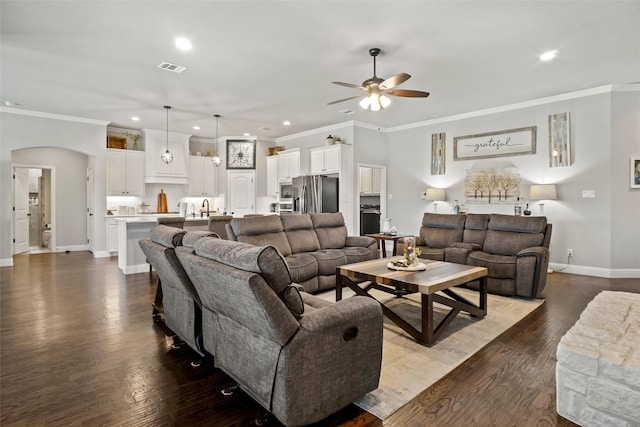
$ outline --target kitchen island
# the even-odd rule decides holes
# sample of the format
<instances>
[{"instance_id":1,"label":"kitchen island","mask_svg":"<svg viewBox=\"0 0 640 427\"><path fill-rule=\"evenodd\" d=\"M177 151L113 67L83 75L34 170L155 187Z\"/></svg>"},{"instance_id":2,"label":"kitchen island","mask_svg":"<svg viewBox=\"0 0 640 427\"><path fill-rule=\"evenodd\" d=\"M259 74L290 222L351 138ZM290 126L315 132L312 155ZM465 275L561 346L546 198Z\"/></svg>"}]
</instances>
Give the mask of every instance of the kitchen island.
<instances>
[{"instance_id":1,"label":"kitchen island","mask_svg":"<svg viewBox=\"0 0 640 427\"><path fill-rule=\"evenodd\" d=\"M158 217L177 217L180 215L172 214L150 215L124 216L114 218L118 223L118 267L125 275L139 273L148 271L150 265L146 262L146 258L139 245L139 240L148 238L150 234L150 230L156 226ZM187 231L208 229L208 218L192 217L186 217L184 228Z\"/></svg>"}]
</instances>

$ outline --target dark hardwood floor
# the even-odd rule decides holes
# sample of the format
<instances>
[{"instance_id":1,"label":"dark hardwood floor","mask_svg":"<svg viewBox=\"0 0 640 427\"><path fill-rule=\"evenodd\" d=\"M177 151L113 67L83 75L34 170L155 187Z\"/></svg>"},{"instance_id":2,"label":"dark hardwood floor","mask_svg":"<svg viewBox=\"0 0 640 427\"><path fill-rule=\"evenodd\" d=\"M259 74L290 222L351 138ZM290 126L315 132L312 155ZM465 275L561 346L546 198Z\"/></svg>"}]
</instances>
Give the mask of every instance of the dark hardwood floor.
<instances>
[{"instance_id":1,"label":"dark hardwood floor","mask_svg":"<svg viewBox=\"0 0 640 427\"><path fill-rule=\"evenodd\" d=\"M14 266L0 269L1 304L0 421L1 426L55 426L80 425L103 426L236 426L255 425L255 419L262 419L262 425L280 426L273 417L265 417L265 411L242 391L226 398L219 392L235 382L206 362L196 369L189 365L197 356L186 347L172 349L172 341L151 318L151 304L155 290L155 272L123 276L117 268L117 259L95 259L89 252L14 256ZM555 407L555 353L558 341L575 322L588 302L602 290L640 291L640 279L608 279L556 273L549 276L544 295L547 301L541 309L499 337L462 365L383 422L352 405L318 424L325 426L567 426L574 425L558 416Z\"/></svg>"}]
</instances>

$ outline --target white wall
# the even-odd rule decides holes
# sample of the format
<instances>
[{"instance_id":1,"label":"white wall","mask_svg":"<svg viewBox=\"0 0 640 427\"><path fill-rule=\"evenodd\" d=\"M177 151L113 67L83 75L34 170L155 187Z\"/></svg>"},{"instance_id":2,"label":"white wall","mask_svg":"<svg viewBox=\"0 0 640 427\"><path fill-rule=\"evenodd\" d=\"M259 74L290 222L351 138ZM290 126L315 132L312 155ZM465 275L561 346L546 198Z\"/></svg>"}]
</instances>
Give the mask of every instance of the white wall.
<instances>
[{"instance_id":1,"label":"white wall","mask_svg":"<svg viewBox=\"0 0 640 427\"><path fill-rule=\"evenodd\" d=\"M640 105L638 92L615 92L603 91L602 93L543 103L505 111L437 123L428 123L408 129L398 129L389 133L389 191L394 197L389 202L389 215L400 233L417 233L423 212L434 210L432 203L420 199L420 192L429 187L447 188L447 203L438 203L438 213L451 213L451 201L457 199L463 202L465 170L476 167L517 167L521 177L521 192L527 200L530 183L554 183L558 185L559 200L545 202L544 213L554 225L551 243L551 261L557 268L566 265L566 248L574 248L575 255L567 271L604 276L639 276L638 247L640 240L640 227L637 219L639 192L628 192L628 158L638 150L638 133ZM453 161L453 137L522 127L537 126L537 154L482 160ZM570 167L552 168L548 167L548 114L571 112L573 163ZM432 176L430 172L431 133L446 132L446 175ZM465 203L470 213L491 212L513 214L513 205ZM596 190L596 199L582 198L582 190ZM531 201L530 207L534 215L539 214L538 201ZM622 244L634 247L623 255ZM634 221L625 212L637 212ZM630 142L620 143L612 141L612 137ZM625 175L618 172L624 167Z\"/></svg>"},{"instance_id":2,"label":"white wall","mask_svg":"<svg viewBox=\"0 0 640 427\"><path fill-rule=\"evenodd\" d=\"M83 161L83 168L92 163L94 171L96 213L106 211L106 188L105 184L106 164L106 122L46 114L28 112L2 107L0 111L0 120L2 124L0 131L0 266L12 265L12 153L17 149L51 147L62 148L93 157ZM95 246L97 250L104 250L106 246L106 235L104 222L98 214L95 224ZM56 188L56 207L64 205L68 199L65 193L64 183L57 183ZM61 215L55 219L59 230L65 230L78 225L73 223L74 219ZM66 238L57 232L58 244ZM84 241L86 245L86 227L84 227ZM83 173L83 194L86 194ZM31 162L28 158L22 160L26 163ZM81 208L87 208L85 203Z\"/></svg>"},{"instance_id":3,"label":"white wall","mask_svg":"<svg viewBox=\"0 0 640 427\"><path fill-rule=\"evenodd\" d=\"M612 95L611 124L611 153L612 161L611 168L612 176L611 207L612 213L611 238L611 267L615 269L640 268L640 189L629 189L631 169L630 157L640 157L640 92L616 92Z\"/></svg>"}]
</instances>

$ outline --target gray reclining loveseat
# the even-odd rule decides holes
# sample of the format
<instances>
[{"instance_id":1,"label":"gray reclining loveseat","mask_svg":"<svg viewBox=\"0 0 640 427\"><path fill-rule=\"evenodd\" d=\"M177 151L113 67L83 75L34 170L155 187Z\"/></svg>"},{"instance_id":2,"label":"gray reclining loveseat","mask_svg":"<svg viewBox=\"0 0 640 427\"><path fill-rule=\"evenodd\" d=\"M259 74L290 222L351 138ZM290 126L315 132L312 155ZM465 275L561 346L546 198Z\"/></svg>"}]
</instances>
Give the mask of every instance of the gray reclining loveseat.
<instances>
[{"instance_id":1,"label":"gray reclining loveseat","mask_svg":"<svg viewBox=\"0 0 640 427\"><path fill-rule=\"evenodd\" d=\"M364 236L348 236L342 213L319 213L309 214L270 215L258 217L234 218L227 227L227 239L257 245L272 245L282 254L290 270L293 281L301 285L306 292L313 293L327 289L334 288L336 283L335 275L337 266L378 258L377 242L373 238Z\"/></svg>"},{"instance_id":2,"label":"gray reclining loveseat","mask_svg":"<svg viewBox=\"0 0 640 427\"><path fill-rule=\"evenodd\" d=\"M274 246L257 246L239 242L205 237L196 241L191 251L187 246L176 251L202 302L204 349L213 356L214 364L236 380L242 389L286 425L304 425L321 420L378 387L382 353L382 312L378 303L366 297L355 297L337 302L329 302L301 291L292 282L286 262Z\"/></svg>"},{"instance_id":3,"label":"gray reclining loveseat","mask_svg":"<svg viewBox=\"0 0 640 427\"><path fill-rule=\"evenodd\" d=\"M416 247L420 249L422 258L484 267L488 268L487 286L488 292L502 295L535 298L540 297L546 283L552 225L547 223L547 218L496 214L472 214L460 215L424 213L419 235L415 237ZM403 242L397 246L400 255L403 250ZM471 283L468 287L477 288L476 283Z\"/></svg>"}]
</instances>

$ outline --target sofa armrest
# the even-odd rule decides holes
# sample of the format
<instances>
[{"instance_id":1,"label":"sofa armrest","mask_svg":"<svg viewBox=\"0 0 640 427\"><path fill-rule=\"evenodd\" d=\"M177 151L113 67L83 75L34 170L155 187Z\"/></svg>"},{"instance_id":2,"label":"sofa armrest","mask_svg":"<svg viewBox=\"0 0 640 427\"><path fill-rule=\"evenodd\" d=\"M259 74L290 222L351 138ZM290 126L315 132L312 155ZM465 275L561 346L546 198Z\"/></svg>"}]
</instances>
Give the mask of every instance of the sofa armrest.
<instances>
[{"instance_id":1,"label":"sofa armrest","mask_svg":"<svg viewBox=\"0 0 640 427\"><path fill-rule=\"evenodd\" d=\"M518 265L520 268L521 260L528 258L534 258L533 266L533 271L530 271L531 276L531 286L530 288L526 286L519 290L520 286L517 280L516 284L516 293L518 296L522 296L530 298L538 298L542 292L546 284L547 272L549 260L549 250L545 247L541 246L537 246L523 249L516 254L518 260ZM521 276L520 271L519 272L519 276Z\"/></svg>"},{"instance_id":2,"label":"sofa armrest","mask_svg":"<svg viewBox=\"0 0 640 427\"><path fill-rule=\"evenodd\" d=\"M377 244L375 239L371 237L365 236L346 236L345 247L369 247L374 244Z\"/></svg>"},{"instance_id":3,"label":"sofa armrest","mask_svg":"<svg viewBox=\"0 0 640 427\"><path fill-rule=\"evenodd\" d=\"M306 330L312 333L325 331L345 331L349 328L356 327L359 323L364 322L372 321L380 324L380 328L382 328L382 310L379 303L370 298L357 296L343 300L334 303L329 306L304 314L300 321L301 328Z\"/></svg>"}]
</instances>

